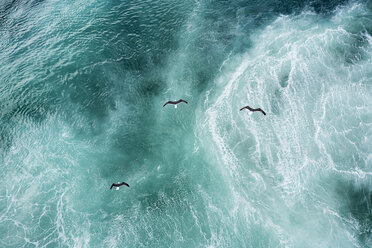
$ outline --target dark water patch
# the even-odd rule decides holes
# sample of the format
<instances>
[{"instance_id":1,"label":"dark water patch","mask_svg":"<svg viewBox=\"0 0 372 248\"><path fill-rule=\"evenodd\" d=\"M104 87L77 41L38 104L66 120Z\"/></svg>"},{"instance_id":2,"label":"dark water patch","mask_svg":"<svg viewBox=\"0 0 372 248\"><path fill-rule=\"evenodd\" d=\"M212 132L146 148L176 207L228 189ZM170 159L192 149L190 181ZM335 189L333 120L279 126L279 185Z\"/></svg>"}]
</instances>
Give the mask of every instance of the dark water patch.
<instances>
[{"instance_id":1,"label":"dark water patch","mask_svg":"<svg viewBox=\"0 0 372 248\"><path fill-rule=\"evenodd\" d=\"M107 31L108 45L110 45L103 49L115 57L122 61L124 70L142 71L148 71L152 70L152 66L158 66L164 63L164 59L170 52L175 51L177 42L175 39L178 31L182 26L193 6L187 1L174 1L170 2L166 1L136 1L116 2L112 1L105 6L107 10L105 18L116 21L109 23L97 23L97 29L103 29Z\"/></svg>"},{"instance_id":2,"label":"dark water patch","mask_svg":"<svg viewBox=\"0 0 372 248\"><path fill-rule=\"evenodd\" d=\"M11 40L13 40L21 35L23 31L30 27L24 23L28 20L27 19L31 17L33 13L37 12L37 9L40 9L45 1L46 0L12 0L10 1L6 0L0 2L0 31L4 31L11 35Z\"/></svg>"},{"instance_id":3,"label":"dark water patch","mask_svg":"<svg viewBox=\"0 0 372 248\"><path fill-rule=\"evenodd\" d=\"M289 74L284 74L286 75L282 75L279 79L280 86L284 88L288 86L288 84Z\"/></svg>"},{"instance_id":4,"label":"dark water patch","mask_svg":"<svg viewBox=\"0 0 372 248\"><path fill-rule=\"evenodd\" d=\"M109 109L113 108L114 104L112 97L110 93L111 85L104 76L99 68L94 68L88 73L84 73L80 74L75 77L71 81L66 83L68 87L64 93L68 95L69 101L73 104L77 104L77 110L80 114L85 113L91 119L101 119L106 117Z\"/></svg>"},{"instance_id":5,"label":"dark water patch","mask_svg":"<svg viewBox=\"0 0 372 248\"><path fill-rule=\"evenodd\" d=\"M29 119L37 123L39 123L45 119L50 111L50 108L47 106L40 105L36 103L32 102L21 102L16 104L16 105L11 111L4 115L4 123L9 122L10 122L10 119L17 120Z\"/></svg>"},{"instance_id":6,"label":"dark water patch","mask_svg":"<svg viewBox=\"0 0 372 248\"><path fill-rule=\"evenodd\" d=\"M355 231L359 239L362 246L367 248L368 244L372 245L372 191L371 187L367 184L360 183L356 182L346 181L340 180L336 186L336 193L340 202L339 203L341 207L340 211L343 216L348 219L356 220L358 224Z\"/></svg>"},{"instance_id":7,"label":"dark water patch","mask_svg":"<svg viewBox=\"0 0 372 248\"><path fill-rule=\"evenodd\" d=\"M304 10L309 9L314 11L318 14L331 14L338 7L344 5L350 1L346 0L330 0L326 1L318 0L314 0L298 1L294 0L290 1L286 0L274 1L260 1L256 0L248 2L243 0L234 1L234 2L224 0L220 1L211 2L210 9L207 16L217 21L219 15L214 15L214 14L222 11L222 16L228 20L235 20L231 22L242 24L246 29L244 30L255 28L280 15L300 14ZM246 21L244 26L242 20Z\"/></svg>"},{"instance_id":8,"label":"dark water patch","mask_svg":"<svg viewBox=\"0 0 372 248\"><path fill-rule=\"evenodd\" d=\"M289 60L282 62L280 69L278 73L278 77L279 83L282 88L286 88L288 85L289 76L292 68L291 61Z\"/></svg>"},{"instance_id":9,"label":"dark water patch","mask_svg":"<svg viewBox=\"0 0 372 248\"><path fill-rule=\"evenodd\" d=\"M332 50L334 55L344 62L346 66L351 65L353 65L360 62L365 61L371 57L366 53L367 48L369 45L369 43L367 39L364 35L364 34L360 32L360 33L355 35L350 33L350 37L348 39L340 41L339 42Z\"/></svg>"},{"instance_id":10,"label":"dark water patch","mask_svg":"<svg viewBox=\"0 0 372 248\"><path fill-rule=\"evenodd\" d=\"M8 90L7 94L11 96L4 99L8 104L2 106L1 121L3 128L11 128L12 124L22 123L23 120L28 120L33 122L39 124L51 115L57 115L61 117L74 128L76 129L77 133L84 133L97 134L101 132L101 125L107 116L109 110L113 109L114 104L111 94L111 87L104 77L100 77L94 74L100 73L96 70L91 74L81 74L75 75L71 81L67 80L61 83L59 76L50 76L47 81L39 78L24 82L18 86ZM11 81L18 81L16 78Z\"/></svg>"},{"instance_id":11,"label":"dark water patch","mask_svg":"<svg viewBox=\"0 0 372 248\"><path fill-rule=\"evenodd\" d=\"M0 2L0 20L4 20L9 13L22 1L20 0L5 0Z\"/></svg>"},{"instance_id":12,"label":"dark water patch","mask_svg":"<svg viewBox=\"0 0 372 248\"><path fill-rule=\"evenodd\" d=\"M202 95L202 94L208 87L212 82L213 84L213 80L219 69L220 63L217 62L222 62L222 58L217 58L217 56L215 57L211 60L205 58L205 56L199 57L198 62L194 61L192 61L196 63L192 63L191 67L184 69L186 70L184 76L185 77L187 81L191 81L191 84L196 91L198 95ZM191 72L192 70L192 73L188 73Z\"/></svg>"},{"instance_id":13,"label":"dark water patch","mask_svg":"<svg viewBox=\"0 0 372 248\"><path fill-rule=\"evenodd\" d=\"M317 0L309 0L311 1L306 1L309 7L319 14L329 14L336 8L342 5L344 5L350 2L350 0L331 0L327 1Z\"/></svg>"},{"instance_id":14,"label":"dark water patch","mask_svg":"<svg viewBox=\"0 0 372 248\"><path fill-rule=\"evenodd\" d=\"M0 130L0 159L8 152L12 144L13 140L13 130L8 126L4 127L4 125Z\"/></svg>"},{"instance_id":15,"label":"dark water patch","mask_svg":"<svg viewBox=\"0 0 372 248\"><path fill-rule=\"evenodd\" d=\"M156 140L151 140L150 134L151 135L153 124L153 116L151 113L152 106L146 106L147 111L136 110L134 106L126 110L119 122L114 124L116 126L115 131L110 137L110 142L109 146L112 154L105 158L103 164L109 165L101 168L103 177L111 177L117 173L133 174L137 171L148 166L145 161L148 159L156 161L154 153L159 153L160 148L158 146ZM120 111L114 114L120 114Z\"/></svg>"},{"instance_id":16,"label":"dark water patch","mask_svg":"<svg viewBox=\"0 0 372 248\"><path fill-rule=\"evenodd\" d=\"M144 96L148 97L152 97L156 96L160 94L162 90L162 85L164 85L164 83L162 81L158 80L153 80L155 81L150 80L149 81L145 83L143 87L141 89L141 94Z\"/></svg>"},{"instance_id":17,"label":"dark water patch","mask_svg":"<svg viewBox=\"0 0 372 248\"><path fill-rule=\"evenodd\" d=\"M43 92L36 87L33 89L32 84L17 88L17 89L10 93L8 88L4 93L1 106L0 119L1 127L1 135L2 137L0 142L4 152L7 152L12 143L13 137L18 132L17 129L26 122L30 121L35 123L40 124L50 116L54 114L60 104L60 101L47 91Z\"/></svg>"},{"instance_id":18,"label":"dark water patch","mask_svg":"<svg viewBox=\"0 0 372 248\"><path fill-rule=\"evenodd\" d=\"M24 8L26 10L36 6L45 1L43 0L4 0L0 2L0 27L3 23L1 20L4 20L8 18L9 16L10 15L18 9L20 8Z\"/></svg>"},{"instance_id":19,"label":"dark water patch","mask_svg":"<svg viewBox=\"0 0 372 248\"><path fill-rule=\"evenodd\" d=\"M276 115L279 115L282 108L282 94L283 94L281 89L276 89L271 97L270 105L271 107L271 112Z\"/></svg>"}]
</instances>

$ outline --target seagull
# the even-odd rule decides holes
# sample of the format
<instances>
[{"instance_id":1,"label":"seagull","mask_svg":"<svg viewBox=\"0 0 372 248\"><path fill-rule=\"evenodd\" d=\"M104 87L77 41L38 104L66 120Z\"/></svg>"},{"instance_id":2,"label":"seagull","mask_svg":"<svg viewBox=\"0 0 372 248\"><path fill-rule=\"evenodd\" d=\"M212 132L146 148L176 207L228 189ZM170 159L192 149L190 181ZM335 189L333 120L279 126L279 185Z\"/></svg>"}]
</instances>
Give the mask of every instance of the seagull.
<instances>
[{"instance_id":1,"label":"seagull","mask_svg":"<svg viewBox=\"0 0 372 248\"><path fill-rule=\"evenodd\" d=\"M261 108L257 108L255 109L248 106L246 106L242 108L241 107L240 111L244 109L247 109L253 112L258 111L262 112L265 116L266 114Z\"/></svg>"},{"instance_id":2,"label":"seagull","mask_svg":"<svg viewBox=\"0 0 372 248\"><path fill-rule=\"evenodd\" d=\"M179 101L176 100L172 101L168 101L162 106L164 107L168 104L174 104L175 106L173 107L177 108L177 104L181 103L182 102L186 103L187 105L188 103L188 102L182 99L178 100Z\"/></svg>"},{"instance_id":3,"label":"seagull","mask_svg":"<svg viewBox=\"0 0 372 248\"><path fill-rule=\"evenodd\" d=\"M128 188L129 186L130 185L125 182L120 182L122 183L118 182L117 184L113 183L110 188L110 190L114 187L116 187L116 190L119 190L119 187L123 185L127 186Z\"/></svg>"}]
</instances>

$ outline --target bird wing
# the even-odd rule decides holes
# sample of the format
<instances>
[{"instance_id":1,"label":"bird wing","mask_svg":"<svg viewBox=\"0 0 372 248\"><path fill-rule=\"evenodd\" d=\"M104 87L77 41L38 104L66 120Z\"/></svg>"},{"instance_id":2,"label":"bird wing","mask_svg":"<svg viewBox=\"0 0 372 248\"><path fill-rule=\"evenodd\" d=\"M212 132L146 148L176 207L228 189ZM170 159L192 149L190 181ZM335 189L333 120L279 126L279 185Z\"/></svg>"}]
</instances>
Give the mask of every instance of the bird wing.
<instances>
[{"instance_id":1,"label":"bird wing","mask_svg":"<svg viewBox=\"0 0 372 248\"><path fill-rule=\"evenodd\" d=\"M241 111L249 106L246 106L240 109L240 111Z\"/></svg>"},{"instance_id":2,"label":"bird wing","mask_svg":"<svg viewBox=\"0 0 372 248\"><path fill-rule=\"evenodd\" d=\"M256 109L256 110L261 112L265 115L267 114L260 108Z\"/></svg>"},{"instance_id":3,"label":"bird wing","mask_svg":"<svg viewBox=\"0 0 372 248\"><path fill-rule=\"evenodd\" d=\"M118 183L118 184L114 186L120 186L124 185L129 187L129 185L125 182L120 182L122 183Z\"/></svg>"},{"instance_id":4,"label":"bird wing","mask_svg":"<svg viewBox=\"0 0 372 248\"><path fill-rule=\"evenodd\" d=\"M183 102L187 104L188 104L188 102L182 99L180 99L179 102Z\"/></svg>"},{"instance_id":5,"label":"bird wing","mask_svg":"<svg viewBox=\"0 0 372 248\"><path fill-rule=\"evenodd\" d=\"M114 186L114 184L112 184L110 188L110 191Z\"/></svg>"},{"instance_id":6,"label":"bird wing","mask_svg":"<svg viewBox=\"0 0 372 248\"><path fill-rule=\"evenodd\" d=\"M168 101L162 106L164 107L168 104L172 103L170 102L172 101Z\"/></svg>"}]
</instances>

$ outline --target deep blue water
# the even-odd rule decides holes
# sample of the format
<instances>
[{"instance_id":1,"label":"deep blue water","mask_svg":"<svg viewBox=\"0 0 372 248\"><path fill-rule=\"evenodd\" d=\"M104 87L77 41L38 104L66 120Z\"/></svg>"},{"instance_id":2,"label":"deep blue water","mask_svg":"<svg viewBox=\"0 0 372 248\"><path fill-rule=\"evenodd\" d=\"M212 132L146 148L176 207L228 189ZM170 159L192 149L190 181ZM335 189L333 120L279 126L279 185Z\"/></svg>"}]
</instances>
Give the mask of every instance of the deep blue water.
<instances>
[{"instance_id":1,"label":"deep blue water","mask_svg":"<svg viewBox=\"0 0 372 248\"><path fill-rule=\"evenodd\" d=\"M302 247L372 247L372 1L227 1L149 0L139 1L1 0L0 8L0 247ZM188 104L180 104L177 109L163 105L166 100L187 99ZM245 105L263 108L268 115L238 110ZM131 187L110 191L111 183L125 180Z\"/></svg>"}]
</instances>

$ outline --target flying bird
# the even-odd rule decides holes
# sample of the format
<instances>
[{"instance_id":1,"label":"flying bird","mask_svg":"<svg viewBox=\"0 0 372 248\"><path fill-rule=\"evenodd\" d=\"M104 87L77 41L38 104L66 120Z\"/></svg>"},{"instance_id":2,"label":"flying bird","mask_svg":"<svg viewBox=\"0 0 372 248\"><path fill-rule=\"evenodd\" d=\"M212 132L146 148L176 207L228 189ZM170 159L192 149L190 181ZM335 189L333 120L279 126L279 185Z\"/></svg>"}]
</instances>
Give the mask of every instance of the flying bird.
<instances>
[{"instance_id":1,"label":"flying bird","mask_svg":"<svg viewBox=\"0 0 372 248\"><path fill-rule=\"evenodd\" d=\"M122 183L118 182L117 184L113 183L110 188L110 190L114 187L116 187L116 190L119 190L119 187L123 185L127 186L128 188L129 186L130 185L125 182L120 182Z\"/></svg>"},{"instance_id":2,"label":"flying bird","mask_svg":"<svg viewBox=\"0 0 372 248\"><path fill-rule=\"evenodd\" d=\"M162 106L164 107L168 104L174 104L175 106L173 107L177 108L177 104L181 103L182 102L186 103L187 105L188 103L188 102L182 99L178 100L179 101L176 100L172 101L168 101Z\"/></svg>"},{"instance_id":3,"label":"flying bird","mask_svg":"<svg viewBox=\"0 0 372 248\"><path fill-rule=\"evenodd\" d=\"M265 116L266 114L261 108L257 108L255 109L248 106L246 106L242 108L241 107L240 111L244 109L247 109L253 112L258 111L262 112Z\"/></svg>"}]
</instances>

